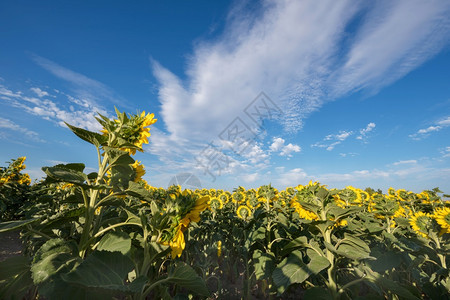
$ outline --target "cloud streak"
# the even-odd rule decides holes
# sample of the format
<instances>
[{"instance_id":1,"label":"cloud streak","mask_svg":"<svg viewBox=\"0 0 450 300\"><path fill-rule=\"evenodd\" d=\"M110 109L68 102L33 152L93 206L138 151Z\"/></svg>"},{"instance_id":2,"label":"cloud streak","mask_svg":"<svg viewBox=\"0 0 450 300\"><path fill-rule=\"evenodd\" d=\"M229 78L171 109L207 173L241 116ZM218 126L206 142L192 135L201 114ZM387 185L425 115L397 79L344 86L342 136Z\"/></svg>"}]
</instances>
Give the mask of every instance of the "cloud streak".
<instances>
[{"instance_id":1,"label":"cloud streak","mask_svg":"<svg viewBox=\"0 0 450 300\"><path fill-rule=\"evenodd\" d=\"M283 116L277 122L288 132L298 132L302 127L304 120L325 103L362 89L376 91L400 78L440 51L449 39L450 26L447 16L450 12L450 2L396 1L380 1L375 3L347 1L264 1L259 9L249 11L242 7L236 7L231 11L223 35L212 41L205 41L197 43L188 61L185 81L172 73L156 61L152 60L153 73L159 84L159 98L165 130L152 135L152 148L157 149L168 143L192 153L203 144L215 138L235 116L245 117L243 110L262 90L276 102L283 112ZM345 139L338 139L327 147L331 150ZM360 134L361 140L373 127L367 126ZM153 151L163 159L164 154ZM189 161L191 157L186 155L184 161ZM356 36L352 40L347 36Z\"/></svg>"}]
</instances>

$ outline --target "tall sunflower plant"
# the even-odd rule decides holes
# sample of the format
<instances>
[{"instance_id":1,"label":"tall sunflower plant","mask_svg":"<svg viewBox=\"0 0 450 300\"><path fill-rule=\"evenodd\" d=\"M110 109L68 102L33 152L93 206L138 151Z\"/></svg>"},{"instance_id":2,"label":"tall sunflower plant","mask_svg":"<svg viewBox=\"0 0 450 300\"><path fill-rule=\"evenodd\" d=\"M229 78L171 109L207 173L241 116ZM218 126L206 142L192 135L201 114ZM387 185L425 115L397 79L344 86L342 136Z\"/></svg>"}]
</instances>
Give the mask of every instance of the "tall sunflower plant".
<instances>
[{"instance_id":1,"label":"tall sunflower plant","mask_svg":"<svg viewBox=\"0 0 450 300\"><path fill-rule=\"evenodd\" d=\"M209 295L206 285L192 268L178 259L182 255L185 245L185 234L191 223L199 221L201 212L206 208L207 197L200 197L187 193L164 193L156 195L142 176L146 173L143 165L132 157L137 151L142 152L142 145L148 143L150 128L156 121L152 113L125 114L116 110L116 118L112 119L99 114L97 119L103 128L99 133L66 124L73 133L83 140L95 146L98 162L98 170L87 174L83 163L62 164L42 168L47 176L41 185L47 196L36 200L57 203L47 207L46 215L33 210L30 219L0 223L0 232L19 230L37 245L24 256L0 262L2 270L14 270L13 274L0 274L0 298L22 297L27 293L51 299L78 299L82 298L109 299L115 297L131 299L168 298L187 291L204 296ZM59 189L66 192L47 192Z\"/></svg>"}]
</instances>

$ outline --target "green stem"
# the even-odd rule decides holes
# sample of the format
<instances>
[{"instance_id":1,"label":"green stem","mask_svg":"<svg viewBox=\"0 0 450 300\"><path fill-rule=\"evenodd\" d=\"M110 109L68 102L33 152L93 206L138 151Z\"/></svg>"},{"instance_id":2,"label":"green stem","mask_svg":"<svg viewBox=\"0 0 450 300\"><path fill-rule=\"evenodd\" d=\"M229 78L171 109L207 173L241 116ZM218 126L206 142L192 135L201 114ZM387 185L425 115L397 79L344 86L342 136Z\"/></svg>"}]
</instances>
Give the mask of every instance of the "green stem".
<instances>
[{"instance_id":1,"label":"green stem","mask_svg":"<svg viewBox=\"0 0 450 300\"><path fill-rule=\"evenodd\" d=\"M90 238L91 234L91 229L93 221L95 214L95 205L99 194L99 190L94 190L90 189L90 200L86 208L85 223L83 227L83 231L79 245L80 253L80 257L85 257L87 250L92 239ZM107 153L104 154L103 160L100 166L98 174L94 184L98 185L100 181L103 177L106 172L106 168L109 158Z\"/></svg>"},{"instance_id":2,"label":"green stem","mask_svg":"<svg viewBox=\"0 0 450 300\"><path fill-rule=\"evenodd\" d=\"M335 278L335 273L334 269L335 259L334 255L328 248L325 255L330 263L330 267L327 269L328 279L328 286L332 294L334 300L338 298L337 284ZM327 243L331 244L331 231L332 230L328 229L324 231L324 239Z\"/></svg>"},{"instance_id":3,"label":"green stem","mask_svg":"<svg viewBox=\"0 0 450 300\"><path fill-rule=\"evenodd\" d=\"M51 237L39 231L34 229L29 225L27 227L28 231L32 232L33 233L37 234L49 240L51 239Z\"/></svg>"},{"instance_id":4,"label":"green stem","mask_svg":"<svg viewBox=\"0 0 450 300\"><path fill-rule=\"evenodd\" d=\"M339 294L341 294L345 292L345 289L349 288L349 287L358 283L362 281L363 281L367 280L365 278L365 274L363 277L356 279L346 284L341 288L340 287Z\"/></svg>"}]
</instances>

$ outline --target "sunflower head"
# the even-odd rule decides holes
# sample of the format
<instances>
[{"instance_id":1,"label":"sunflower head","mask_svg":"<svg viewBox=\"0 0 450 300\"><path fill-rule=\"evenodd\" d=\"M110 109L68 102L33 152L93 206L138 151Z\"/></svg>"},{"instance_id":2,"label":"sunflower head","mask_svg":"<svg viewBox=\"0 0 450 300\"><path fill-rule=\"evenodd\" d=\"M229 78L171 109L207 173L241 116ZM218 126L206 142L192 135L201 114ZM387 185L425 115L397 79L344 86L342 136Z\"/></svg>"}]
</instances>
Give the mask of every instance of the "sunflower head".
<instances>
[{"instance_id":1,"label":"sunflower head","mask_svg":"<svg viewBox=\"0 0 450 300\"><path fill-rule=\"evenodd\" d=\"M442 234L445 233L450 233L450 207L443 207L445 208L440 208L436 210L433 216L439 225L440 225L441 229L440 233Z\"/></svg>"},{"instance_id":2,"label":"sunflower head","mask_svg":"<svg viewBox=\"0 0 450 300\"><path fill-rule=\"evenodd\" d=\"M217 197L212 197L208 202L208 206L210 210L214 212L223 208L223 203L221 199Z\"/></svg>"},{"instance_id":3,"label":"sunflower head","mask_svg":"<svg viewBox=\"0 0 450 300\"><path fill-rule=\"evenodd\" d=\"M238 217L244 220L248 220L251 217L252 213L249 207L245 205L242 205L237 208L236 213Z\"/></svg>"},{"instance_id":4,"label":"sunflower head","mask_svg":"<svg viewBox=\"0 0 450 300\"><path fill-rule=\"evenodd\" d=\"M427 213L421 212L416 212L409 220L409 222L412 228L418 235L423 237L425 238L429 238L429 231L433 229L433 219L431 215Z\"/></svg>"}]
</instances>

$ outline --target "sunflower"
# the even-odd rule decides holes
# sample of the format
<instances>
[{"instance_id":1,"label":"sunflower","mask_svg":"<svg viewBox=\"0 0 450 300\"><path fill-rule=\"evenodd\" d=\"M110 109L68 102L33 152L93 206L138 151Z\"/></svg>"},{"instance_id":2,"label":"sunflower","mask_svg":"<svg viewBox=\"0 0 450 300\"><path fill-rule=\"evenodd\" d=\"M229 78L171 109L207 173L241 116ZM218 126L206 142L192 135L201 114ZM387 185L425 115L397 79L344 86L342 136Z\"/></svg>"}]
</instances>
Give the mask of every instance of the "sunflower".
<instances>
[{"instance_id":1,"label":"sunflower","mask_svg":"<svg viewBox=\"0 0 450 300\"><path fill-rule=\"evenodd\" d=\"M223 203L221 199L217 197L212 197L208 202L209 208L214 211L218 210L223 208Z\"/></svg>"},{"instance_id":2,"label":"sunflower","mask_svg":"<svg viewBox=\"0 0 450 300\"><path fill-rule=\"evenodd\" d=\"M144 165L140 164L142 163L136 160L135 163L132 164L132 166L136 173L134 180L134 182L139 182L142 178L143 174L144 176L146 172L145 173Z\"/></svg>"},{"instance_id":3,"label":"sunflower","mask_svg":"<svg viewBox=\"0 0 450 300\"><path fill-rule=\"evenodd\" d=\"M245 205L242 205L238 207L236 211L238 217L242 219L247 220L251 215L252 214L250 209L249 207Z\"/></svg>"},{"instance_id":4,"label":"sunflower","mask_svg":"<svg viewBox=\"0 0 450 300\"><path fill-rule=\"evenodd\" d=\"M319 219L317 215L313 212L307 210L302 207L302 205L295 201L292 201L291 203L291 207L295 209L295 212L297 212L300 218L308 220L317 220Z\"/></svg>"},{"instance_id":5,"label":"sunflower","mask_svg":"<svg viewBox=\"0 0 450 300\"><path fill-rule=\"evenodd\" d=\"M445 208L440 208L436 210L433 217L434 217L437 222L441 227L442 228L441 233L450 233L450 207L443 207Z\"/></svg>"},{"instance_id":6,"label":"sunflower","mask_svg":"<svg viewBox=\"0 0 450 300\"><path fill-rule=\"evenodd\" d=\"M390 197L394 197L396 196L396 192L394 188L390 187L388 190L388 196Z\"/></svg>"},{"instance_id":7,"label":"sunflower","mask_svg":"<svg viewBox=\"0 0 450 300\"><path fill-rule=\"evenodd\" d=\"M428 236L428 229L432 228L432 217L430 214L422 212L417 212L410 218L409 222L413 230L420 236L427 238Z\"/></svg>"},{"instance_id":8,"label":"sunflower","mask_svg":"<svg viewBox=\"0 0 450 300\"><path fill-rule=\"evenodd\" d=\"M402 189L398 189L396 192L396 194L401 200L406 201L408 198L408 192L406 190Z\"/></svg>"}]
</instances>

